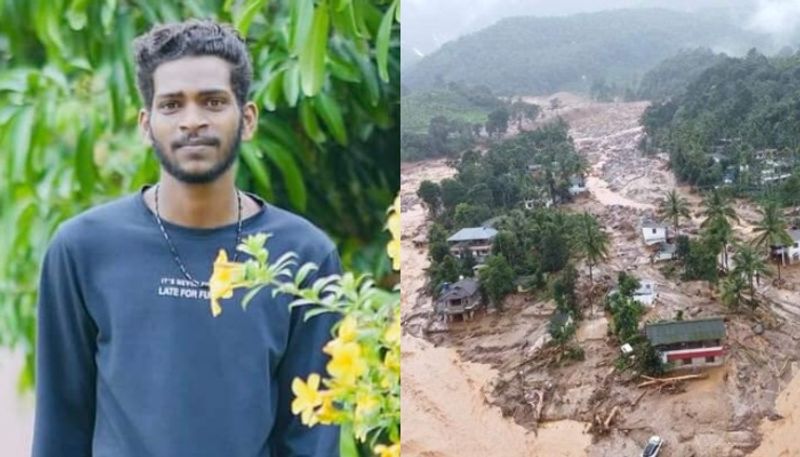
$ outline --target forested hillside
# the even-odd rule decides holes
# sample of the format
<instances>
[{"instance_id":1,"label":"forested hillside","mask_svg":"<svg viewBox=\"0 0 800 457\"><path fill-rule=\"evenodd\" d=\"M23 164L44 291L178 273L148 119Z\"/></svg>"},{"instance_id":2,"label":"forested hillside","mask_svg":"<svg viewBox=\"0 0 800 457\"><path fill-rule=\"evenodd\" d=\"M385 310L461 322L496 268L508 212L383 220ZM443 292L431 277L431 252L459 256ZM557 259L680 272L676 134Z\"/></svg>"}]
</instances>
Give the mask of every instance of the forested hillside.
<instances>
[{"instance_id":1,"label":"forested hillside","mask_svg":"<svg viewBox=\"0 0 800 457\"><path fill-rule=\"evenodd\" d=\"M800 139L800 55L769 58L752 49L744 58L726 58L704 72L688 86L683 94L670 100L654 104L645 111L642 121L648 135L644 145L645 149L660 148L669 152L673 168L680 179L697 185L734 184L743 189L775 184L785 187L796 181L797 177L788 178L795 166Z\"/></svg>"},{"instance_id":2,"label":"forested hillside","mask_svg":"<svg viewBox=\"0 0 800 457\"><path fill-rule=\"evenodd\" d=\"M677 96L682 94L688 85L707 69L725 60L726 56L721 53L715 53L709 48L681 49L677 54L662 61L644 75L640 83L636 95L638 99L658 101Z\"/></svg>"},{"instance_id":3,"label":"forested hillside","mask_svg":"<svg viewBox=\"0 0 800 457\"><path fill-rule=\"evenodd\" d=\"M635 87L642 76L657 63L683 49L702 46L742 53L751 47L765 45L764 37L736 28L722 18L658 9L608 11L561 17L520 17L505 19L479 32L465 36L445 45L403 73L403 82L413 88L432 86L443 81L459 81L474 85L486 85L499 94L548 94L563 90L588 92L593 82L600 81L622 87Z\"/></svg>"}]
</instances>

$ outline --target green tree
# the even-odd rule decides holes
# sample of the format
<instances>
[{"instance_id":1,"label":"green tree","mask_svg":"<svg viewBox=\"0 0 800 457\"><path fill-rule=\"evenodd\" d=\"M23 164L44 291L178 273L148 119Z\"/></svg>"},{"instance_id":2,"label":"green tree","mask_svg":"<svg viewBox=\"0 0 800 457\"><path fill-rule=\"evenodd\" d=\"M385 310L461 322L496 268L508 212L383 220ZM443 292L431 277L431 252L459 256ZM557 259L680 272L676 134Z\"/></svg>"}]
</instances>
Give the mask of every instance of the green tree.
<instances>
[{"instance_id":1,"label":"green tree","mask_svg":"<svg viewBox=\"0 0 800 457\"><path fill-rule=\"evenodd\" d=\"M680 218L690 219L690 213L688 201L677 193L676 189L673 189L665 194L665 198L661 202L658 211L661 217L667 218L673 222L674 231L676 236L678 235L679 223Z\"/></svg>"},{"instance_id":2,"label":"green tree","mask_svg":"<svg viewBox=\"0 0 800 457\"><path fill-rule=\"evenodd\" d=\"M0 345L22 347L28 352L21 387L30 387L33 382L36 287L43 250L60 223L90 207L134 191L158 178L158 161L138 137L137 116L141 104L137 94L131 45L133 38L157 23L176 22L193 16L230 22L247 40L256 70L250 96L261 108L257 137L241 147L236 185L304 215L325 229L340 246L344 265L373 273L379 278L390 272L385 255L386 234L382 233L386 209L398 190L399 50L399 1L334 2L245 0L241 1L58 1L45 4L23 0L0 1L0 132L0 150L13 151L0 160L0 295L0 306L9 309L0 318Z\"/></svg>"},{"instance_id":3,"label":"green tree","mask_svg":"<svg viewBox=\"0 0 800 457\"><path fill-rule=\"evenodd\" d=\"M486 123L486 131L491 136L498 134L502 135L506 132L508 127L509 113L505 107L501 107L489 113Z\"/></svg>"},{"instance_id":4,"label":"green tree","mask_svg":"<svg viewBox=\"0 0 800 457\"><path fill-rule=\"evenodd\" d=\"M737 251L734 255L734 274L746 279L747 281L750 299L750 304L752 308L756 307L757 303L755 299L755 277L768 276L770 272L767 267L767 265L762 256L751 245L742 244L737 247Z\"/></svg>"},{"instance_id":5,"label":"green tree","mask_svg":"<svg viewBox=\"0 0 800 457\"><path fill-rule=\"evenodd\" d=\"M577 270L571 265L569 265L560 272L557 279L553 282L552 289L552 295L556 303L557 310L579 318L581 315L576 289L577 277Z\"/></svg>"},{"instance_id":6,"label":"green tree","mask_svg":"<svg viewBox=\"0 0 800 457\"><path fill-rule=\"evenodd\" d=\"M481 270L479 281L481 286L492 304L499 309L502 309L502 299L509 293L513 291L515 275L513 270L505 258L499 255L492 255L487 259L485 268Z\"/></svg>"},{"instance_id":7,"label":"green tree","mask_svg":"<svg viewBox=\"0 0 800 457\"><path fill-rule=\"evenodd\" d=\"M770 200L763 204L759 209L761 217L754 228L754 232L756 236L753 240L754 245L767 250L771 253L772 246L778 246L783 247L791 245L793 241L787 230L788 226L782 210L778 204L774 201ZM784 259L783 255L776 261L778 274L778 280L781 281L781 265Z\"/></svg>"},{"instance_id":8,"label":"green tree","mask_svg":"<svg viewBox=\"0 0 800 457\"><path fill-rule=\"evenodd\" d=\"M589 270L589 275L590 283L593 283L593 277L592 272L593 266L608 257L608 235L602 230L595 217L586 212L584 212L577 217L577 226L575 231L576 237L576 241L580 253L585 257Z\"/></svg>"},{"instance_id":9,"label":"green tree","mask_svg":"<svg viewBox=\"0 0 800 457\"><path fill-rule=\"evenodd\" d=\"M432 217L436 215L441 205L441 188L435 183L428 180L423 180L418 189L417 194L427 207Z\"/></svg>"},{"instance_id":10,"label":"green tree","mask_svg":"<svg viewBox=\"0 0 800 457\"><path fill-rule=\"evenodd\" d=\"M636 337L639 332L638 327L640 318L645 311L639 302L621 294L615 294L611 299L610 307L612 314L614 331L620 342L625 343Z\"/></svg>"},{"instance_id":11,"label":"green tree","mask_svg":"<svg viewBox=\"0 0 800 457\"><path fill-rule=\"evenodd\" d=\"M728 277L723 281L721 299L722 303L732 309L736 310L744 301L743 293L747 285L746 278L740 274L735 274Z\"/></svg>"},{"instance_id":12,"label":"green tree","mask_svg":"<svg viewBox=\"0 0 800 457\"><path fill-rule=\"evenodd\" d=\"M441 194L441 200L443 205L446 210L454 210L457 205L465 201L466 189L461 182L451 178L446 178L440 182Z\"/></svg>"}]
</instances>

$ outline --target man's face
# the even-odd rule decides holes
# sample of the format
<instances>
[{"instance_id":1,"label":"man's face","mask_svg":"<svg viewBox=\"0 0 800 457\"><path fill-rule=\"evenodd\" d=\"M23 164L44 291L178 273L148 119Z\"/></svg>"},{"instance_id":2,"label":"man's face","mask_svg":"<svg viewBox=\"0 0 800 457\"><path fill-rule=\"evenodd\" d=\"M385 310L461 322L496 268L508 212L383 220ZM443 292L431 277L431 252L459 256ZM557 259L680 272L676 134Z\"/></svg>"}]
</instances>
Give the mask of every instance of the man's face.
<instances>
[{"instance_id":1,"label":"man's face","mask_svg":"<svg viewBox=\"0 0 800 457\"><path fill-rule=\"evenodd\" d=\"M164 170L178 180L190 184L200 184L213 182L228 170L235 161L241 139L249 140L252 136L255 120L255 107L250 102L243 108L239 107L230 84L230 66L226 61L213 56L183 58L158 65L153 75L154 94L149 113L143 109L140 115L140 125L156 152Z\"/></svg>"}]
</instances>

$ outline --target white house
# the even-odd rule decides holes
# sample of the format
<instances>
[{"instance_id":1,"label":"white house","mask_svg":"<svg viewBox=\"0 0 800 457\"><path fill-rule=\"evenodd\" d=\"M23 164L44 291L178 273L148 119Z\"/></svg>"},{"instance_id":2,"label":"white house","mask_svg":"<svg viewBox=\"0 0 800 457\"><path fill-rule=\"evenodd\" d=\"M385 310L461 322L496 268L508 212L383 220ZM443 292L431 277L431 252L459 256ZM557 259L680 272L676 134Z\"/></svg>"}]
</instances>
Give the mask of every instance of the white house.
<instances>
[{"instance_id":1,"label":"white house","mask_svg":"<svg viewBox=\"0 0 800 457\"><path fill-rule=\"evenodd\" d=\"M584 193L588 191L586 187L585 178L581 175L573 175L569 177L569 188L568 190L571 195L578 195Z\"/></svg>"},{"instance_id":2,"label":"white house","mask_svg":"<svg viewBox=\"0 0 800 457\"><path fill-rule=\"evenodd\" d=\"M666 243L668 239L668 226L662 223L653 221L645 218L642 223L641 229L643 238L646 245L652 245L660 243Z\"/></svg>"},{"instance_id":3,"label":"white house","mask_svg":"<svg viewBox=\"0 0 800 457\"><path fill-rule=\"evenodd\" d=\"M526 210L533 210L540 207L549 208L553 205L553 200L550 198L542 199L528 199L524 200L524 206Z\"/></svg>"},{"instance_id":4,"label":"white house","mask_svg":"<svg viewBox=\"0 0 800 457\"><path fill-rule=\"evenodd\" d=\"M787 246L772 246L772 256L780 258L783 265L788 265L800 261L800 229L796 228L791 228L788 232L793 242Z\"/></svg>"},{"instance_id":5,"label":"white house","mask_svg":"<svg viewBox=\"0 0 800 457\"><path fill-rule=\"evenodd\" d=\"M633 294L633 299L641 303L646 306L653 306L658 296L655 283L653 281L645 280L640 280L640 286Z\"/></svg>"},{"instance_id":6,"label":"white house","mask_svg":"<svg viewBox=\"0 0 800 457\"><path fill-rule=\"evenodd\" d=\"M654 253L652 258L653 262L656 262L675 259L676 255L676 251L677 245L673 243L660 243L658 246L658 250Z\"/></svg>"},{"instance_id":7,"label":"white house","mask_svg":"<svg viewBox=\"0 0 800 457\"><path fill-rule=\"evenodd\" d=\"M717 317L685 321L672 321L649 324L645 325L645 334L650 343L656 350L668 370L679 369L692 369L700 367L718 366L724 363L726 352L723 344L726 334L724 319Z\"/></svg>"}]
</instances>

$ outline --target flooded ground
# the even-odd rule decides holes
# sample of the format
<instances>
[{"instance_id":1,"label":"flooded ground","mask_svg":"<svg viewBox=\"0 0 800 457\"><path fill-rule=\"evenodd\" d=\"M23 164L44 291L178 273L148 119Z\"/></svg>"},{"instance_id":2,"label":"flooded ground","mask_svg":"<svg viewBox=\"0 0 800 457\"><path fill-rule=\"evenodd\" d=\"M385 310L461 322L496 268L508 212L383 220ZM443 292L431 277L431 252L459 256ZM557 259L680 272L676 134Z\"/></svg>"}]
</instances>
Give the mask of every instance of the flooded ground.
<instances>
[{"instance_id":1,"label":"flooded ground","mask_svg":"<svg viewBox=\"0 0 800 457\"><path fill-rule=\"evenodd\" d=\"M800 334L800 265L783 269L786 285L779 289L764 280L758 291L767 305L756 314L732 313L720 305L717 291L704 281L681 281L673 266L650 263L650 250L641 240L639 225L642 217L652 217L665 192L675 188L690 202L692 219L681 223L682 232L692 235L699 231L702 197L685 186L677 186L664 155L643 156L636 147L643 133L637 121L648 103L595 103L570 94L557 94L564 106L547 116L567 119L577 148L590 161L589 194L566 207L568 211L588 211L597 217L612 239L609 259L595 269L595 282L610 288L618 271L631 271L638 277L655 281L660 298L643 320L674 319L680 311L686 317L722 316L727 320L729 357L723 367L710 371L706 380L687 383L670 392L637 389L638 378L613 370L618 349L606 333L608 321L596 303L585 302L587 317L579 326L576 339L585 353L585 360L568 365L534 366L526 363L540 351L546 338L546 322L555 305L545 296L517 295L510 296L502 313L480 314L476 320L454 323L447 332L433 332L425 336L438 349L446 349L460 363L475 362L492 368L489 378L451 385L461 391L448 391L445 402L458 398L484 398L499 415L480 416L517 424L529 431L525 442L528 455L540 456L563 455L637 455L649 436L657 433L666 439L663 456L745 456L757 449L757 456L793 456L800 448L800 440L792 440L791 431L799 407L797 366ZM425 255L423 210L406 217L406 208L415 211L415 190L421 180L405 174L419 172L434 181L453 174L442 161L413 165L403 171L404 204L404 331L421 338L430 309L430 298L418 292L424 284ZM750 240L758 216L752 203L738 200L736 206L741 222L734 227L737 239ZM404 413L404 444L409 440L416 455L458 456L463 449L443 449L428 455L413 423ZM609 417L616 409L609 431L587 440L586 426L598 417ZM471 422L464 427L472 431L469 442L497 442L483 424ZM418 382L408 401L436 404L440 395L425 395L426 385ZM549 444L544 434L550 427L562 427L560 440ZM472 419L444 416L437 417L455 428ZM532 393L542 393L541 415L533 414ZM403 361L404 383L415 376L413 363ZM550 97L529 99L546 106ZM415 286L406 289L406 274ZM584 278L578 288L589 290ZM561 448L577 441L578 447ZM757 323L764 331L754 332ZM414 358L426 357L421 351Z\"/></svg>"}]
</instances>

